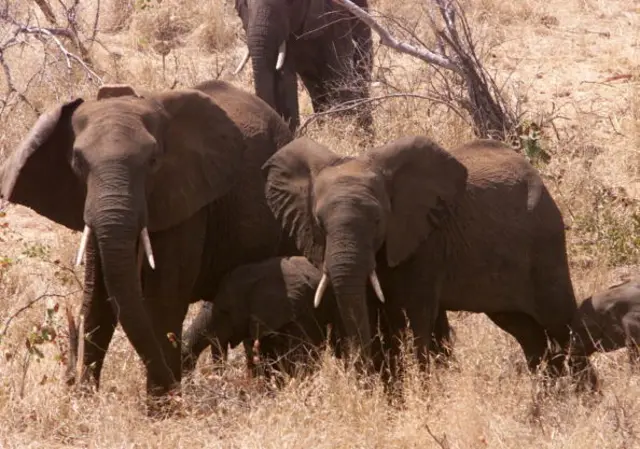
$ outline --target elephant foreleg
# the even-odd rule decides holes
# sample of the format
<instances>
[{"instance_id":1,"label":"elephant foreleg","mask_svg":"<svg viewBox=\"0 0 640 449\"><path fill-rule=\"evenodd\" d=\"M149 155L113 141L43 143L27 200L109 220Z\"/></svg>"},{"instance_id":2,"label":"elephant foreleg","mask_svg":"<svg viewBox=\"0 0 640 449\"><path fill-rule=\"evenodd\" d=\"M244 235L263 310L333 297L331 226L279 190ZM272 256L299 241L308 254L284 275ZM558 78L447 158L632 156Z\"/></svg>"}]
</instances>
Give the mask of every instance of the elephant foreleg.
<instances>
[{"instance_id":1,"label":"elephant foreleg","mask_svg":"<svg viewBox=\"0 0 640 449\"><path fill-rule=\"evenodd\" d=\"M102 280L101 263L97 253L95 241L91 239L88 243L86 254L85 289L84 298L80 314L84 319L84 335L80 335L79 338L84 338L84 353L82 363L83 371L80 379L75 379L75 372L70 373L69 383L76 381L85 384L92 379L96 388L99 388L101 372L108 347L110 343L117 325L117 318L111 305L108 301L106 289ZM72 348L72 351L76 352L78 348Z\"/></svg>"}]
</instances>

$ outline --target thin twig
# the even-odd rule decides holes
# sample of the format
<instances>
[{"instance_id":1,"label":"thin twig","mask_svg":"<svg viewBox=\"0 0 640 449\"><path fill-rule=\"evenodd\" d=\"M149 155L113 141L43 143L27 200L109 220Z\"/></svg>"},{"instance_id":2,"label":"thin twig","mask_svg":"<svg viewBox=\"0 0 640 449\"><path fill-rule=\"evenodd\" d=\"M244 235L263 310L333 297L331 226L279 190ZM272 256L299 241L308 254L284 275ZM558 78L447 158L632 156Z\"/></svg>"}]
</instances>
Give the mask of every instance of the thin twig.
<instances>
[{"instance_id":1,"label":"thin twig","mask_svg":"<svg viewBox=\"0 0 640 449\"><path fill-rule=\"evenodd\" d=\"M11 315L8 318L3 329L0 333L0 339L5 336L12 321L17 317L32 307L37 303L44 299L51 298L58 298L62 299L67 298L80 292L82 290L78 290L65 294L43 294L30 301L25 305L20 308L15 312Z\"/></svg>"},{"instance_id":2,"label":"thin twig","mask_svg":"<svg viewBox=\"0 0 640 449\"><path fill-rule=\"evenodd\" d=\"M337 106L325 111L315 113L309 116L298 128L297 133L301 133L306 127L323 116L345 112L358 108L363 105L395 98L415 98L430 101L441 104L449 108L461 118L465 120L465 115L449 103L439 98L433 96L409 93L396 93L394 94L388 94L370 98L353 100L342 103Z\"/></svg>"}]
</instances>

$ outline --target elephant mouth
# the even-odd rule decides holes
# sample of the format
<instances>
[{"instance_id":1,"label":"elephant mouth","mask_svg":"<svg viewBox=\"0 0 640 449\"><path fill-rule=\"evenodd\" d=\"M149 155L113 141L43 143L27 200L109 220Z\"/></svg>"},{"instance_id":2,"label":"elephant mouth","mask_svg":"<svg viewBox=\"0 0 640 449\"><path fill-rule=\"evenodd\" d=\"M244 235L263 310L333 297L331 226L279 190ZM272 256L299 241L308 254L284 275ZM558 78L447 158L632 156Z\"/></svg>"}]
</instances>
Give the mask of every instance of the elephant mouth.
<instances>
[{"instance_id":1,"label":"elephant mouth","mask_svg":"<svg viewBox=\"0 0 640 449\"><path fill-rule=\"evenodd\" d=\"M330 280L326 270L323 265L323 273L319 284L316 290L314 297L314 307L317 308L320 304L327 287L328 287ZM377 297L381 303L385 304L385 298L378 277L374 268L369 275L368 279L371 283Z\"/></svg>"},{"instance_id":2,"label":"elephant mouth","mask_svg":"<svg viewBox=\"0 0 640 449\"><path fill-rule=\"evenodd\" d=\"M141 275L143 252L146 256L148 262L151 268L155 270L155 259L153 253L149 235L146 225L140 232L140 237L137 258L137 262L138 274ZM86 250L87 243L91 235L91 229L86 223L81 238L75 262L75 265L78 266L82 264Z\"/></svg>"}]
</instances>

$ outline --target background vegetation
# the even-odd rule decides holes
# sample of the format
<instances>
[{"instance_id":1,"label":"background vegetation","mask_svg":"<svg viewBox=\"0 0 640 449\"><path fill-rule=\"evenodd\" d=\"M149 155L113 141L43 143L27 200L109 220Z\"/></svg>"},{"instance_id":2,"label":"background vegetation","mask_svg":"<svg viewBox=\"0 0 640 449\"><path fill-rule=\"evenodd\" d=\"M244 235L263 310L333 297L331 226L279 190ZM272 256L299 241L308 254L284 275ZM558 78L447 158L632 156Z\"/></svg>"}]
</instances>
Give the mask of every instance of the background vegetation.
<instances>
[{"instance_id":1,"label":"background vegetation","mask_svg":"<svg viewBox=\"0 0 640 449\"><path fill-rule=\"evenodd\" d=\"M542 393L534 376L528 375L519 346L481 314L449 313L457 332L454 362L450 368L434 370L425 386L414 372L407 379L407 403L401 408L389 404L378 388L365 394L351 373L343 373L328 356L318 373L304 380L294 380L277 394L264 383L245 379L241 352L235 351L224 374L216 374L206 356L192 378L183 381L183 403L177 415L160 421L148 419L144 412L144 378L140 362L122 332L118 330L107 357L101 392L89 398L71 394L61 380L68 348L64 309L78 310L82 273L71 265L80 236L19 206L8 206L0 217L0 447L102 447L383 448L631 448L640 446L640 376L630 372L624 351L593 357L605 391L601 398L580 398L568 393ZM515 3L496 0L463 0L463 5L485 66L496 79L507 101L520 112L521 128L550 158L535 161L566 220L572 276L580 299L637 271L640 253L640 7L635 0L523 0ZM139 87L161 89L187 87L208 78L223 78L251 91L251 65L236 77L231 74L244 52L244 34L231 2L220 0L63 0L49 1L3 0L0 9L0 160L13 151L41 111L75 95L94 96L99 82L127 82ZM416 97L388 99L377 104L375 111L376 145L408 133L429 134L448 147L473 137L467 122L445 108ZM376 44L373 95L426 92L434 78L434 69L415 59ZM429 0L374 0L372 9L427 43L433 42L423 17ZM330 118L308 124L305 133L346 154L363 150L363 143L350 120ZM301 110L305 117L311 113L310 103L302 91Z\"/></svg>"}]
</instances>

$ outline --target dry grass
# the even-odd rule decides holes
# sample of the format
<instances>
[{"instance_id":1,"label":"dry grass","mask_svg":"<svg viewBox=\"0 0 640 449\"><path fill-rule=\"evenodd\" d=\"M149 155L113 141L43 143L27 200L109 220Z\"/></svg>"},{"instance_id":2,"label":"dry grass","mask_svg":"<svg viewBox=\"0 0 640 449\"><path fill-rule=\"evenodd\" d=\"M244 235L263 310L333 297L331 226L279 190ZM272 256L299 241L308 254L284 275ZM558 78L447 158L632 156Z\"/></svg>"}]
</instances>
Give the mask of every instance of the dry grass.
<instances>
[{"instance_id":1,"label":"dry grass","mask_svg":"<svg viewBox=\"0 0 640 449\"><path fill-rule=\"evenodd\" d=\"M526 372L518 345L481 315L451 314L457 331L456 360L451 369L436 369L425 386L411 368L403 407L388 404L378 385L365 392L327 356L316 375L293 382L277 394L258 381L245 380L239 351L224 375L216 376L204 357L193 378L184 382L184 400L179 415L155 422L144 415L144 378L140 363L122 332L118 330L107 357L102 391L91 397L73 396L61 382L63 366L57 358L67 353L63 305L78 306L76 273L70 267L78 236L22 207L12 206L0 221L0 331L9 316L44 293L62 295L43 299L14 319L0 343L0 447L114 447L371 448L376 447L463 448L626 448L640 447L640 375L629 372L624 351L593 357L605 388L601 399L540 392L537 380ZM527 113L526 119L545 122L543 143L553 160L540 168L568 223L569 252L575 289L581 298L637 270L640 257L640 90L640 9L634 0L527 0L509 3L492 0L464 0L488 64ZM230 75L242 52L241 28L231 2L164 1L102 0L100 44L92 46L92 55L105 82L131 82L137 86L158 89L187 86L211 77L222 77L251 90L249 65L236 79ZM452 113L416 98L387 100L375 110L376 145L408 133L429 133L448 147L471 138L470 129ZM69 74L52 47L43 73L43 54L15 49L5 54L16 75L15 83L38 108L47 107L72 95L92 95L95 88L78 68ZM431 72L422 63L376 47L376 95L399 91L420 93ZM353 122L330 119L310 126L306 133L346 154L363 149ZM36 115L22 103L0 117L0 159L12 150L34 121ZM373 7L426 35L415 12L420 0L402 3L378 0ZM56 342L37 345L43 357L28 352L24 341L42 334L41 323L59 332ZM87 1L82 24L90 23L96 3ZM615 74L632 74L631 80L604 81ZM311 112L305 93L300 103L303 114ZM13 3L16 13L27 13L24 2ZM57 303L62 307L47 319L47 309ZM549 122L554 103L557 117ZM167 42L163 51L156 42Z\"/></svg>"}]
</instances>

